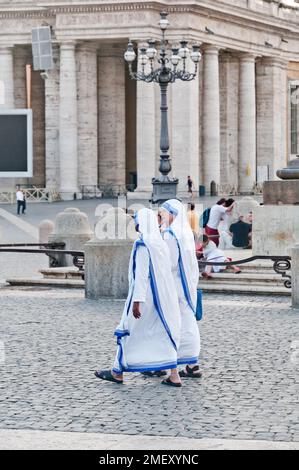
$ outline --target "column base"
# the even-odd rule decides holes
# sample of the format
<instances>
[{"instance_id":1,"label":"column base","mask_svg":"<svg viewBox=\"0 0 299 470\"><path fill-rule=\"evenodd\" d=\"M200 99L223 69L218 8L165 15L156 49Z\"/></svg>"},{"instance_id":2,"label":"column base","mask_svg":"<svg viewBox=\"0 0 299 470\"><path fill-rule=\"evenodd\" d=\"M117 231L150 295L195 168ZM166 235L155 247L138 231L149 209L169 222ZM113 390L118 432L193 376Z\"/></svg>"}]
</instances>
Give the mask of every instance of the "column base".
<instances>
[{"instance_id":1,"label":"column base","mask_svg":"<svg viewBox=\"0 0 299 470\"><path fill-rule=\"evenodd\" d=\"M150 200L152 196L152 187L141 188L137 187L134 192L128 192L127 195L127 199L134 200L134 199L139 200Z\"/></svg>"},{"instance_id":2,"label":"column base","mask_svg":"<svg viewBox=\"0 0 299 470\"><path fill-rule=\"evenodd\" d=\"M80 189L60 189L59 192L60 199L64 201L69 201L73 200L82 199L82 193L78 190Z\"/></svg>"}]
</instances>

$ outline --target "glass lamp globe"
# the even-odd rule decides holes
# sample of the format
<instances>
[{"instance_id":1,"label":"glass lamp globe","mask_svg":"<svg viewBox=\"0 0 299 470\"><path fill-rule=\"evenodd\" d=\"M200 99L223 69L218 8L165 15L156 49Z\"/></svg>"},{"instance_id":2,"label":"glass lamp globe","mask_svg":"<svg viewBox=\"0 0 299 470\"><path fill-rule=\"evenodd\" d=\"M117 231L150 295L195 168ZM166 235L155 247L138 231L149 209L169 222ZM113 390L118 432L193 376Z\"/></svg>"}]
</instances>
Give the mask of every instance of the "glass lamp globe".
<instances>
[{"instance_id":1,"label":"glass lamp globe","mask_svg":"<svg viewBox=\"0 0 299 470\"><path fill-rule=\"evenodd\" d=\"M186 41L181 41L180 43L181 47L179 49L179 55L181 58L182 59L186 59L188 57L189 51L188 47L187 46L188 42Z\"/></svg>"},{"instance_id":2,"label":"glass lamp globe","mask_svg":"<svg viewBox=\"0 0 299 470\"><path fill-rule=\"evenodd\" d=\"M181 59L178 53L179 53L179 49L177 48L172 48L172 54L170 58L171 62L174 66L177 66L179 62Z\"/></svg>"},{"instance_id":3,"label":"glass lamp globe","mask_svg":"<svg viewBox=\"0 0 299 470\"><path fill-rule=\"evenodd\" d=\"M169 24L169 21L167 19L168 13L166 12L161 12L160 14L160 18L159 25L161 29L162 30L166 30Z\"/></svg>"},{"instance_id":4,"label":"glass lamp globe","mask_svg":"<svg viewBox=\"0 0 299 470\"><path fill-rule=\"evenodd\" d=\"M201 52L199 50L199 46L197 45L193 45L191 55L190 53L191 60L195 63L197 63L201 60L202 56Z\"/></svg>"},{"instance_id":5,"label":"glass lamp globe","mask_svg":"<svg viewBox=\"0 0 299 470\"><path fill-rule=\"evenodd\" d=\"M146 54L149 59L152 60L154 59L157 53L157 51L155 47L155 41L151 40L147 42L149 46L146 51Z\"/></svg>"},{"instance_id":6,"label":"glass lamp globe","mask_svg":"<svg viewBox=\"0 0 299 470\"><path fill-rule=\"evenodd\" d=\"M130 42L129 41L127 49L124 55L124 59L128 62L130 63L134 61L136 57L135 50L134 52L133 44Z\"/></svg>"}]
</instances>

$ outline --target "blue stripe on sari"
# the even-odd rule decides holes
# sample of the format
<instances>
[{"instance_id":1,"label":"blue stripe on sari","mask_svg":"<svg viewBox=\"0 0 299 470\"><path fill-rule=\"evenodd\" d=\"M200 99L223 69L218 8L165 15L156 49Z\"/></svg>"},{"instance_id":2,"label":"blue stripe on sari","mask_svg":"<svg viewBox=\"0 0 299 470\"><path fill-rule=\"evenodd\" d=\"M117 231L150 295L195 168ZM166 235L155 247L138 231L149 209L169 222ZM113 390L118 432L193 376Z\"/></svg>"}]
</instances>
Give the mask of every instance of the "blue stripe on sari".
<instances>
[{"instance_id":1,"label":"blue stripe on sari","mask_svg":"<svg viewBox=\"0 0 299 470\"><path fill-rule=\"evenodd\" d=\"M137 372L157 370L163 370L165 367L170 369L176 367L176 363L164 364L152 366L149 365L143 368L130 368L126 367L122 364L123 354L123 350L121 341L122 337L131 335L128 330L117 330L113 333L117 338L117 345L119 346L118 355L117 359L119 364L119 369L113 368L114 373L131 372ZM168 325L165 319L162 308L160 302L153 266L150 257L150 253L147 247L146 247L149 253L150 267L150 282L155 308L165 329L174 348L177 352L177 346L173 339ZM132 269L133 273L133 278L135 281L136 265L136 259L137 251L138 247L143 246L147 246L141 238L134 243L133 261L133 265ZM128 316L131 307L134 290L133 288L128 304L127 311Z\"/></svg>"},{"instance_id":2,"label":"blue stripe on sari","mask_svg":"<svg viewBox=\"0 0 299 470\"><path fill-rule=\"evenodd\" d=\"M181 254L181 250L180 245L176 236L171 228L169 228L168 231L175 239L176 240L179 252L179 261L178 259L180 273L182 282L183 289L185 296L187 302L192 311L196 314L196 309L194 305L193 304L191 297L187 280Z\"/></svg>"},{"instance_id":3,"label":"blue stripe on sari","mask_svg":"<svg viewBox=\"0 0 299 470\"><path fill-rule=\"evenodd\" d=\"M200 359L197 357L193 357L189 358L181 358L177 360L177 365L190 364L196 364L198 363L198 359Z\"/></svg>"},{"instance_id":4,"label":"blue stripe on sari","mask_svg":"<svg viewBox=\"0 0 299 470\"><path fill-rule=\"evenodd\" d=\"M151 260L150 261L150 280L153 297L155 307L165 329L168 335L175 350L177 351L177 347L175 342L172 337L169 327L164 316L159 297L158 292L153 266Z\"/></svg>"}]
</instances>

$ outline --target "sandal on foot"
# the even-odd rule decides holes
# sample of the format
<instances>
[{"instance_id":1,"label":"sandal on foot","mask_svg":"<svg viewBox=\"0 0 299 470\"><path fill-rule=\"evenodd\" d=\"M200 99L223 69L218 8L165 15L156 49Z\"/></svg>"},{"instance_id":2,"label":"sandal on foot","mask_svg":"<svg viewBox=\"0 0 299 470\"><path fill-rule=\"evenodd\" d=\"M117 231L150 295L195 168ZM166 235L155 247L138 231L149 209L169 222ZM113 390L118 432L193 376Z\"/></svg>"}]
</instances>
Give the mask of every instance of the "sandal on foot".
<instances>
[{"instance_id":1,"label":"sandal on foot","mask_svg":"<svg viewBox=\"0 0 299 470\"><path fill-rule=\"evenodd\" d=\"M206 279L212 279L213 278L212 275L209 274L205 272L203 272L202 274L202 278L203 277Z\"/></svg>"},{"instance_id":2,"label":"sandal on foot","mask_svg":"<svg viewBox=\"0 0 299 470\"><path fill-rule=\"evenodd\" d=\"M167 375L167 373L168 372L160 370L162 371L148 371L142 372L142 375L149 377L162 377Z\"/></svg>"},{"instance_id":3,"label":"sandal on foot","mask_svg":"<svg viewBox=\"0 0 299 470\"><path fill-rule=\"evenodd\" d=\"M181 377L196 378L200 378L202 377L202 373L199 370L199 366L194 366L196 367L192 368L187 365L186 368L186 370L182 370L179 372L179 376Z\"/></svg>"},{"instance_id":4,"label":"sandal on foot","mask_svg":"<svg viewBox=\"0 0 299 470\"><path fill-rule=\"evenodd\" d=\"M95 371L94 374L97 378L108 381L120 384L124 383L123 382L123 380L119 380L114 377L111 371L112 370L104 370L102 371Z\"/></svg>"},{"instance_id":5,"label":"sandal on foot","mask_svg":"<svg viewBox=\"0 0 299 470\"><path fill-rule=\"evenodd\" d=\"M168 378L164 380L161 383L161 384L169 386L178 387L182 387L182 383L176 383L171 381L170 378Z\"/></svg>"}]
</instances>

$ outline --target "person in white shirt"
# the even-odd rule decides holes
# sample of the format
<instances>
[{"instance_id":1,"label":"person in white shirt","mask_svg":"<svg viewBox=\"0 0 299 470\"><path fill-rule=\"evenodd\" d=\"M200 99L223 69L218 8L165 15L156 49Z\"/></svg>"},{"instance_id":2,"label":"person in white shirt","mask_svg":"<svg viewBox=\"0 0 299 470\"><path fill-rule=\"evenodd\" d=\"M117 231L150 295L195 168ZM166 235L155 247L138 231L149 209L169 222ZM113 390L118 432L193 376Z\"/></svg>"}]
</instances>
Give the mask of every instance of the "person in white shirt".
<instances>
[{"instance_id":1,"label":"person in white shirt","mask_svg":"<svg viewBox=\"0 0 299 470\"><path fill-rule=\"evenodd\" d=\"M16 194L17 206L17 213L19 216L20 212L21 207L22 209L22 214L26 213L25 212L25 197L24 193L21 189L19 185L17 188Z\"/></svg>"},{"instance_id":2,"label":"person in white shirt","mask_svg":"<svg viewBox=\"0 0 299 470\"><path fill-rule=\"evenodd\" d=\"M229 207L225 207L226 199L222 198L211 208L208 222L205 228L205 233L218 247L219 243L219 239L220 235L218 229L220 223L223 218L224 214L231 211L234 205L234 201Z\"/></svg>"},{"instance_id":3,"label":"person in white shirt","mask_svg":"<svg viewBox=\"0 0 299 470\"><path fill-rule=\"evenodd\" d=\"M209 239L207 235L203 235L203 255L205 260L209 262L217 262L222 263L231 261L231 258L227 258L223 252L219 249L217 247L215 243ZM212 277L211 272L218 273L223 270L227 270L227 267L219 265L220 266L207 265L204 272L202 274L203 277L208 278ZM232 266L233 269L236 275L241 272L240 268L236 266Z\"/></svg>"},{"instance_id":4,"label":"person in white shirt","mask_svg":"<svg viewBox=\"0 0 299 470\"><path fill-rule=\"evenodd\" d=\"M225 212L222 219L222 223L220 224L219 231L220 232L219 247L222 250L231 250L235 248L232 243L232 236L229 229L230 227L233 222L233 218L232 214L234 199L227 199L224 207L230 207L230 210Z\"/></svg>"}]
</instances>

